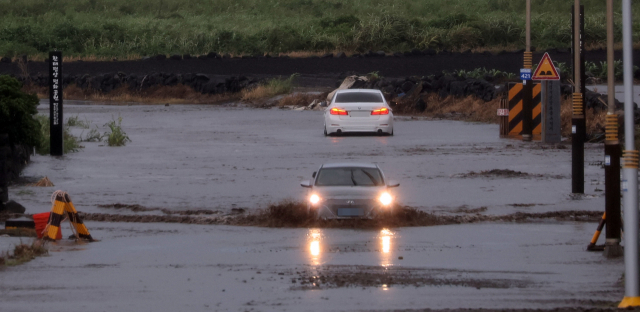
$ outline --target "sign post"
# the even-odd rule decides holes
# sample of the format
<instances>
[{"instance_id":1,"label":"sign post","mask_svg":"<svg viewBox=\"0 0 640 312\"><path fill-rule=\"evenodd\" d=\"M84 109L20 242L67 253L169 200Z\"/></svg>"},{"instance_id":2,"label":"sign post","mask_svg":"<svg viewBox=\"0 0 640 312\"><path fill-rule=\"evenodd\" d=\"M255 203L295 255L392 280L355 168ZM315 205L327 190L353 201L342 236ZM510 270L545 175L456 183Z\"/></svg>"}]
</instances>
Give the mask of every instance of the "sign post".
<instances>
[{"instance_id":1,"label":"sign post","mask_svg":"<svg viewBox=\"0 0 640 312\"><path fill-rule=\"evenodd\" d=\"M580 0L575 0L575 4L572 8L573 46L574 78L574 91L572 97L572 189L572 193L577 194L584 194L584 143L586 131L585 128L586 125L585 120L584 90L583 86L584 76L583 72L584 62L582 50L584 46L583 37L583 16L584 12L583 8L580 4Z\"/></svg>"},{"instance_id":2,"label":"sign post","mask_svg":"<svg viewBox=\"0 0 640 312\"><path fill-rule=\"evenodd\" d=\"M611 258L619 257L623 255L623 251L620 245L621 237L621 203L620 196L621 192L620 185L620 161L621 151L618 136L619 129L618 124L618 117L615 112L614 57L614 21L613 0L607 0L607 60L608 82L608 112L606 117L605 138L605 159L604 163L605 177L605 195L606 233L605 248L604 253L606 257Z\"/></svg>"},{"instance_id":3,"label":"sign post","mask_svg":"<svg viewBox=\"0 0 640 312\"><path fill-rule=\"evenodd\" d=\"M50 104L50 155L55 156L63 156L63 121L62 70L62 53L59 51L53 51L49 53L49 82Z\"/></svg>"},{"instance_id":4,"label":"sign post","mask_svg":"<svg viewBox=\"0 0 640 312\"><path fill-rule=\"evenodd\" d=\"M533 80L540 80L542 83L542 135L541 139L543 143L556 143L561 141L560 116L560 103L561 93L559 81L560 77L548 53L545 53L537 67L532 77Z\"/></svg>"},{"instance_id":5,"label":"sign post","mask_svg":"<svg viewBox=\"0 0 640 312\"><path fill-rule=\"evenodd\" d=\"M624 99L625 115L624 113L625 146L622 162L624 178L627 183L623 182L624 218L623 222L624 228L625 294L618 308L636 307L640 306L640 282L639 239L638 234L639 230L638 191L638 178L639 154L635 146L635 134L633 92L633 29L631 0L622 0L623 33Z\"/></svg>"},{"instance_id":6,"label":"sign post","mask_svg":"<svg viewBox=\"0 0 640 312\"><path fill-rule=\"evenodd\" d=\"M522 112L523 119L522 120L522 141L528 142L532 140L532 134L533 130L532 123L532 99L533 95L532 84L526 84L527 80L523 80L523 89ZM531 0L526 0L526 19L525 26L526 30L525 35L525 47L523 67L525 69L532 69L531 33Z\"/></svg>"}]
</instances>

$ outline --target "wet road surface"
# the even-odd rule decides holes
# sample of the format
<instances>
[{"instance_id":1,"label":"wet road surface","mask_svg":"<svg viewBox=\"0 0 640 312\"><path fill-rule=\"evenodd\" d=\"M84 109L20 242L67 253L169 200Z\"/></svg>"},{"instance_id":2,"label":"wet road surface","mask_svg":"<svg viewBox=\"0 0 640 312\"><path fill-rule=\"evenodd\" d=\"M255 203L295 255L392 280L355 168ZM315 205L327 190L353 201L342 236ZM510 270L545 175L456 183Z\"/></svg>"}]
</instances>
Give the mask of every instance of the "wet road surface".
<instances>
[{"instance_id":1,"label":"wet road surface","mask_svg":"<svg viewBox=\"0 0 640 312\"><path fill-rule=\"evenodd\" d=\"M526 145L517 140L499 139L497 125L434 120L414 120L408 117L396 117L394 137L364 136L324 137L322 112L314 111L269 110L201 105L131 106L68 105L64 106L66 116L76 116L105 132L104 123L122 116L122 127L133 141L122 147L108 147L105 143L83 142L84 149L58 158L35 156L23 175L35 179L47 176L55 184L55 188L12 187L9 196L27 206L31 214L50 210L50 195L54 189L62 189L69 193L78 209L87 212L106 212L96 206L120 203L175 210L200 209L227 211L233 208L257 209L286 198L303 199L307 195L298 183L308 178L322 163L350 161L379 163L388 178L398 180L402 185L397 189L399 203L428 211L455 213L460 210L486 207L485 214L504 214L516 212L542 212L556 210L601 210L604 205L604 176L600 166L603 156L602 146L587 144L585 154L585 196L571 196L571 145ZM467 174L493 169L504 169L523 172L525 176L476 176ZM84 136L90 130L74 127L71 132ZM39 111L46 112L47 106L42 104Z\"/></svg>"},{"instance_id":2,"label":"wet road surface","mask_svg":"<svg viewBox=\"0 0 640 312\"><path fill-rule=\"evenodd\" d=\"M197 226L166 224L129 224L88 222L87 226L102 242L80 245L62 243L50 246L50 255L0 272L0 300L7 311L177 311L346 311L433 308L514 308L599 307L609 306L622 298L623 259L607 260L601 254L583 251L594 227L588 223L484 224L392 229L380 231L309 229L275 229L217 226Z\"/></svg>"},{"instance_id":3,"label":"wet road surface","mask_svg":"<svg viewBox=\"0 0 640 312\"><path fill-rule=\"evenodd\" d=\"M252 227L190 225L184 224L87 222L87 227L100 242L80 245L67 240L49 246L51 255L0 271L0 310L19 311L47 310L52 311L178 311L333 311L462 308L511 308L610 307L622 298L622 259L606 260L601 254L584 251L597 224L581 222L550 221L519 223L489 223L375 230L317 229L275 229ZM361 136L323 137L321 112L200 105L144 106L109 106L66 104L66 116L77 116L104 131L104 124L113 118L123 117L122 127L133 141L124 147L108 147L104 143L84 142L82 151L61 157L35 156L23 174L28 180L48 176L56 187L42 188L19 185L10 187L10 197L26 206L28 214L50 211L50 195L57 188L69 192L78 210L95 213L115 213L99 206L119 203L174 210L203 209L226 213L235 208L257 209L286 198L303 199L305 194L298 184L325 162L350 161L379 163L389 178L400 180L399 197L401 203L426 211L450 215L475 213L495 215L566 210L603 210L602 146L586 144L585 196L571 196L571 146L530 144L498 138L498 125L491 125L397 117L394 137ZM494 169L513 170L524 174L470 174ZM155 214L158 210L138 211L120 210L120 214ZM16 239L0 238L3 249ZM75 127L70 130L78 136L89 130ZM65 223L63 236L71 234Z\"/></svg>"}]
</instances>

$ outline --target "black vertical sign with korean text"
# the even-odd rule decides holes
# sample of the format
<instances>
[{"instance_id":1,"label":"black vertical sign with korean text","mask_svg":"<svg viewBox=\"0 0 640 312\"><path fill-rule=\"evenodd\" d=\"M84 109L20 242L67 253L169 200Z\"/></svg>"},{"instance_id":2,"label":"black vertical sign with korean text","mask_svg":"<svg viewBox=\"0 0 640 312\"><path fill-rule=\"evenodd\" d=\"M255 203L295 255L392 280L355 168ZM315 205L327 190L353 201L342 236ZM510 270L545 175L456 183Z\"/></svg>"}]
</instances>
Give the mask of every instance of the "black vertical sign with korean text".
<instances>
[{"instance_id":1,"label":"black vertical sign with korean text","mask_svg":"<svg viewBox=\"0 0 640 312\"><path fill-rule=\"evenodd\" d=\"M50 107L50 155L55 156L63 156L63 112L62 81L62 53L59 51L54 51L49 53L49 73Z\"/></svg>"}]
</instances>

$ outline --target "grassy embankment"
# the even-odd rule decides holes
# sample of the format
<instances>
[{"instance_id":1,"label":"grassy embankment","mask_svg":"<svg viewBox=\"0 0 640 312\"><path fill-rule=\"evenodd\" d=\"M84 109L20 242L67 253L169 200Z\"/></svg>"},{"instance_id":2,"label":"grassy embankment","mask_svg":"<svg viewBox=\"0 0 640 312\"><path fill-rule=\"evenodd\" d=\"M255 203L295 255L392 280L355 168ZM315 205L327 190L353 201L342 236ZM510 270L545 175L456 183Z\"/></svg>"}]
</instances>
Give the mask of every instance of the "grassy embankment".
<instances>
[{"instance_id":1,"label":"grassy embankment","mask_svg":"<svg viewBox=\"0 0 640 312\"><path fill-rule=\"evenodd\" d=\"M142 0L138 1L116 0L0 0L0 56L14 56L27 54L34 59L42 59L54 48L60 49L71 59L126 59L155 54L204 54L212 51L237 54L289 53L297 55L329 51L345 51L349 52L370 50L405 51L414 48L460 50L472 49L483 50L517 49L524 47L524 1L502 0L373 0ZM533 0L532 43L539 49L568 47L571 35L569 14L572 1ZM605 0L583 0L586 12L586 47L604 47L606 37L605 14ZM640 39L640 20L635 19L635 41ZM618 42L621 34L621 19L619 15L616 24ZM640 16L640 7L634 6L634 15ZM620 12L620 3L616 2L616 12Z\"/></svg>"}]
</instances>

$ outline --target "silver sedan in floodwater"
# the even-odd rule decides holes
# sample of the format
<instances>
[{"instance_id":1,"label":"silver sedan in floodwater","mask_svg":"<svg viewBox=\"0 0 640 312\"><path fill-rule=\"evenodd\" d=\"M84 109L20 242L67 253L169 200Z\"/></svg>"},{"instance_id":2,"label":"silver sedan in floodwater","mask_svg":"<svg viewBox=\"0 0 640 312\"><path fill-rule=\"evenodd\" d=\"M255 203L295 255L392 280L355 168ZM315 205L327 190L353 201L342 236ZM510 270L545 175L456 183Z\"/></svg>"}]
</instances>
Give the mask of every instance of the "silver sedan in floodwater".
<instances>
[{"instance_id":1,"label":"silver sedan in floodwater","mask_svg":"<svg viewBox=\"0 0 640 312\"><path fill-rule=\"evenodd\" d=\"M376 133L380 135L393 135L393 114L381 91L377 90L363 89L348 89L346 90L338 90L335 94L330 104L326 109L324 115L325 119L324 130L324 135L339 134L350 132L363 132Z\"/></svg>"},{"instance_id":2,"label":"silver sedan in floodwater","mask_svg":"<svg viewBox=\"0 0 640 312\"><path fill-rule=\"evenodd\" d=\"M308 199L309 210L317 213L318 218L325 219L360 218L371 218L383 211L390 210L395 199L391 189L400 186L398 182L391 180L387 181L382 171L377 164L365 163L336 163L323 165L312 175L313 180L302 181L301 186L309 189Z\"/></svg>"}]
</instances>

